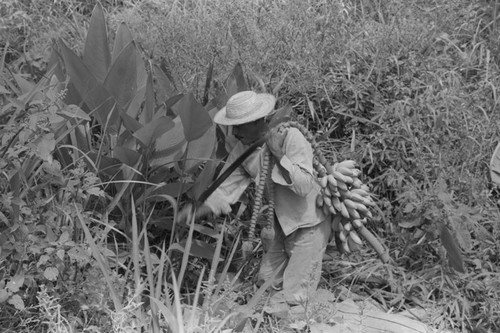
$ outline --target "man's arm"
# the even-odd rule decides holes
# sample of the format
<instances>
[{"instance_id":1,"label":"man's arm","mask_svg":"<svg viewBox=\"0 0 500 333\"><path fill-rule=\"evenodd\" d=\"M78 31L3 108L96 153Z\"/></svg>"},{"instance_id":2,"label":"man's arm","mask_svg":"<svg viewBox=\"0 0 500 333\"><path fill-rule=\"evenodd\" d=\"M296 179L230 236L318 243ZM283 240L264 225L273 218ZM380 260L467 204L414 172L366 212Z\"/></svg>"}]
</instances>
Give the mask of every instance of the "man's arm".
<instances>
[{"instance_id":1,"label":"man's arm","mask_svg":"<svg viewBox=\"0 0 500 333\"><path fill-rule=\"evenodd\" d=\"M311 145L298 129L290 128L286 132L280 133L275 130L271 133L270 138L267 142L269 148L276 159L277 168L273 172L273 181L283 186L288 187L299 196L306 196L312 191L316 183L313 174L313 151Z\"/></svg>"}]
</instances>

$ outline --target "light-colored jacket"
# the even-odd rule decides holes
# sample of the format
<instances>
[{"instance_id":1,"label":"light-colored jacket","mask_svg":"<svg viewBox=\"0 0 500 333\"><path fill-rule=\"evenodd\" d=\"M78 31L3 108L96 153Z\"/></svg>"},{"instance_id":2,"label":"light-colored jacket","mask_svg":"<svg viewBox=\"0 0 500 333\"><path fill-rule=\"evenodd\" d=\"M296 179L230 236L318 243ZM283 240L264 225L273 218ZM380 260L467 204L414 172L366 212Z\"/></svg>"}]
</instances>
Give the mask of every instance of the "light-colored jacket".
<instances>
[{"instance_id":1,"label":"light-colored jacket","mask_svg":"<svg viewBox=\"0 0 500 333\"><path fill-rule=\"evenodd\" d=\"M322 210L316 206L316 198L320 190L320 186L315 180L313 168L313 151L310 144L297 128L288 128L286 137L284 141L284 155L281 160L276 162L283 168L287 170L290 176L291 183L287 182L281 173L279 165L275 165L272 171L272 180L275 184L275 211L276 215L285 235L289 235L299 228L315 226L326 219ZM230 213L231 209L230 205L237 201L252 181L259 181L259 173L263 164L263 151L261 147L248 157L214 192L204 203L217 215ZM228 156L227 167L249 147L238 142Z\"/></svg>"}]
</instances>

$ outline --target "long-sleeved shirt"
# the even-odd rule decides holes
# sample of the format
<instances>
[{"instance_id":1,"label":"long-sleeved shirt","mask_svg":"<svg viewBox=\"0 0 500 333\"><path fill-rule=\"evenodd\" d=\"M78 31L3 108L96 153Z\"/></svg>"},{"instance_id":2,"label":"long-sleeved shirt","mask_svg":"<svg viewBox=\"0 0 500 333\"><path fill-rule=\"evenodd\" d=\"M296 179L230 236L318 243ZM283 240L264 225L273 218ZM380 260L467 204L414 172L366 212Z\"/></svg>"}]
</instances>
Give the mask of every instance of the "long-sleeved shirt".
<instances>
[{"instance_id":1,"label":"long-sleeved shirt","mask_svg":"<svg viewBox=\"0 0 500 333\"><path fill-rule=\"evenodd\" d=\"M281 164L273 167L271 178L274 183L275 203L275 213L285 235L289 235L299 228L315 226L326 219L322 210L316 206L316 198L320 190L320 186L315 180L313 168L313 151L310 144L298 129L291 127L287 131L283 146L284 155L281 160L275 162ZM261 147L251 154L212 194L204 203L216 214L228 214L231 210L230 205L237 201L252 181L259 182L259 173L263 164L263 151ZM228 156L227 167L249 147L238 142ZM290 183L281 175L280 166L288 171Z\"/></svg>"}]
</instances>

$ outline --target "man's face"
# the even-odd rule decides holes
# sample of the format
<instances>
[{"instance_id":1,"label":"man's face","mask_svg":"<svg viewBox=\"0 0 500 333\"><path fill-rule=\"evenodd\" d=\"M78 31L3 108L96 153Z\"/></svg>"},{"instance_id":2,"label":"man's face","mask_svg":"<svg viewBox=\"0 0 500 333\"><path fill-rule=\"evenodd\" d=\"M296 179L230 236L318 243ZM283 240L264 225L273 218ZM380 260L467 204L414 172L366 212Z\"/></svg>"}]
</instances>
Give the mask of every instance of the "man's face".
<instances>
[{"instance_id":1,"label":"man's face","mask_svg":"<svg viewBox=\"0 0 500 333\"><path fill-rule=\"evenodd\" d=\"M265 130L265 123L264 119L258 119L256 121L239 125L233 125L232 130L232 134L240 141L245 145L250 145L259 139L263 134Z\"/></svg>"}]
</instances>

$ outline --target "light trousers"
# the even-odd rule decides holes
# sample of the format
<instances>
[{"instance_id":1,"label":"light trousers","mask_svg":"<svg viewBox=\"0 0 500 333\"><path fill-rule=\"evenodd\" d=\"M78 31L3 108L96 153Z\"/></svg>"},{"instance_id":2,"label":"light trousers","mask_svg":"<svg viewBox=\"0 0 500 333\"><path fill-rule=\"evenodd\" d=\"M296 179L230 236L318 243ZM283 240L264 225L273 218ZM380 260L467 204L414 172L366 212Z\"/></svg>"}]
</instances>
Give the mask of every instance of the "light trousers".
<instances>
[{"instance_id":1,"label":"light trousers","mask_svg":"<svg viewBox=\"0 0 500 333\"><path fill-rule=\"evenodd\" d=\"M259 282L266 281L270 279L275 271L284 263L283 267L277 276L275 286L282 284L282 290L274 295L272 298L276 302L284 301L291 305L299 304L307 300L317 288L321 277L323 255L327 246L331 230L331 222L329 218L317 225L312 227L300 228L289 235L285 236L279 224L275 219L275 236L274 240L270 242L269 247L263 255L258 276Z\"/></svg>"}]
</instances>

